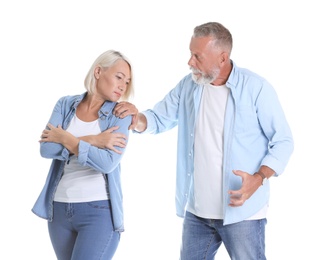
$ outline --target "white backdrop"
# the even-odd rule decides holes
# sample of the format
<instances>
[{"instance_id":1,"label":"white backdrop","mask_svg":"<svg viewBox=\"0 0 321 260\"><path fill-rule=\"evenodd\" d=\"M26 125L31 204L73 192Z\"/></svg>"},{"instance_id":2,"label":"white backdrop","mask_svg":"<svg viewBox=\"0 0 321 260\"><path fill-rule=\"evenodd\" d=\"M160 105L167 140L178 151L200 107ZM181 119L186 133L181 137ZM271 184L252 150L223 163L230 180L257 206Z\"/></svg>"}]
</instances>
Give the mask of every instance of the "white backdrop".
<instances>
[{"instance_id":1,"label":"white backdrop","mask_svg":"<svg viewBox=\"0 0 321 260\"><path fill-rule=\"evenodd\" d=\"M267 257L272 260L295 259L320 259L320 240L311 238L320 234L319 192L320 172L320 116L321 108L319 99L320 83L318 79L320 55L320 19L317 2L312 0L298 1L260 1L254 0L216 1L212 0L156 1L131 0L107 1L58 0L54 1L13 0L0 2L0 58L2 97L0 105L2 146L1 195L2 207L0 233L2 243L0 259L17 259L48 260L55 259L47 231L46 221L34 216L31 209L45 181L50 161L40 157L38 140L57 99L63 95L83 93L83 79L95 58L106 49L115 49L124 53L133 62L136 94L132 101L141 110L151 107L165 95L189 70L187 63L189 56L189 42L194 26L210 21L219 21L231 30L234 40L232 58L238 66L246 67L260 74L269 80L277 90L295 138L295 151L282 177L272 179L271 202L268 218L266 243ZM122 173L125 209L125 230L114 259L171 260L178 259L181 234L181 219L175 216L174 201L176 146L176 129L158 136L147 135L141 136L131 134L128 147L122 163ZM223 246L219 252L217 259L229 259Z\"/></svg>"}]
</instances>

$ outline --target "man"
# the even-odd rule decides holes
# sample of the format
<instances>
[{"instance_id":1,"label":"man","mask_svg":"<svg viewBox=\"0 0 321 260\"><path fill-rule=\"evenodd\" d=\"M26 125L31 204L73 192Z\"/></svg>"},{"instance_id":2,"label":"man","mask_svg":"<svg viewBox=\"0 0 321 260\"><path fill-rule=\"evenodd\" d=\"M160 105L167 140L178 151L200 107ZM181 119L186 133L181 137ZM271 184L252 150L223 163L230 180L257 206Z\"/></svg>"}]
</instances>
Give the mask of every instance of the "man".
<instances>
[{"instance_id":1,"label":"man","mask_svg":"<svg viewBox=\"0 0 321 260\"><path fill-rule=\"evenodd\" d=\"M181 260L214 259L218 249L223 242L231 259L252 260L265 259L265 229L270 187L269 178L280 175L284 170L293 151L293 140L292 135L276 93L271 85L262 77L246 69L238 67L230 58L232 47L232 35L224 26L216 22L211 22L195 27L190 43L191 56L188 62L192 73L183 78L153 109L138 113L134 105L122 102L113 113L122 117L132 114L136 117L131 127L137 132L158 134L178 126L176 205L177 215L184 218L181 252Z\"/></svg>"}]
</instances>

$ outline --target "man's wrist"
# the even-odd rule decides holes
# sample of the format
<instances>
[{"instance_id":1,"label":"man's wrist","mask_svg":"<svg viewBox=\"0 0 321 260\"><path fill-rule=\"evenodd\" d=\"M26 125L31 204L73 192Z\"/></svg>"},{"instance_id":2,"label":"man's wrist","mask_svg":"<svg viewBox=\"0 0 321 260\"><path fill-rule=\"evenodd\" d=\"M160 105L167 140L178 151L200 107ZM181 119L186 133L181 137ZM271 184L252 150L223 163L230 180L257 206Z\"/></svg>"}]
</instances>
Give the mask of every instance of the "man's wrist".
<instances>
[{"instance_id":1,"label":"man's wrist","mask_svg":"<svg viewBox=\"0 0 321 260\"><path fill-rule=\"evenodd\" d=\"M265 181L267 180L267 178L263 172L259 171L257 172L255 172L254 175L259 175L262 179L262 184L260 185L264 185Z\"/></svg>"}]
</instances>

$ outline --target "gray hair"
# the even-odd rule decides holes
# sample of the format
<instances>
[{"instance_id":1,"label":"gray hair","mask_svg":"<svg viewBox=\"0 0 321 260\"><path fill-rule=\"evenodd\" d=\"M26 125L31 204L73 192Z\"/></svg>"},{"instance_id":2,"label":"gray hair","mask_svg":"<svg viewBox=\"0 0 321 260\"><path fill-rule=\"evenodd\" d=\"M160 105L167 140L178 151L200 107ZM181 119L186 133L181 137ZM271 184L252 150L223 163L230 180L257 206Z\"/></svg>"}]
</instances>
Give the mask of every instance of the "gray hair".
<instances>
[{"instance_id":1,"label":"gray hair","mask_svg":"<svg viewBox=\"0 0 321 260\"><path fill-rule=\"evenodd\" d=\"M217 22L209 22L195 27L193 37L197 38L198 37L212 37L214 41L214 46L218 47L222 49L230 54L232 50L233 42L232 36L229 30L226 28L221 24Z\"/></svg>"},{"instance_id":2,"label":"gray hair","mask_svg":"<svg viewBox=\"0 0 321 260\"><path fill-rule=\"evenodd\" d=\"M124 100L128 100L130 96L132 96L134 91L133 86L133 76L132 67L130 62L128 58L121 53L117 51L113 50L108 50L100 55L94 62L91 67L86 76L84 82L85 89L90 93L92 94L96 92L96 83L97 81L94 75L95 68L100 67L104 69L111 67L119 60L123 60L129 65L131 73L130 77L131 79L124 94L121 99Z\"/></svg>"}]
</instances>

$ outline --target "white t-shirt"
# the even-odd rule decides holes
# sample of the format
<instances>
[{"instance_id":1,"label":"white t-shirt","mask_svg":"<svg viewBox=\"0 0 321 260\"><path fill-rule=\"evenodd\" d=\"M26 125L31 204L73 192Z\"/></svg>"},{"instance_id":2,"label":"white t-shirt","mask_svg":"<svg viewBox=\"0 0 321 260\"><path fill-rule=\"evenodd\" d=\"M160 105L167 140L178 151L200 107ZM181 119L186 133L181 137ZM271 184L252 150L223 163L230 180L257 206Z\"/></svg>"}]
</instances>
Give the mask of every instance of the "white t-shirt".
<instances>
[{"instance_id":1,"label":"white t-shirt","mask_svg":"<svg viewBox=\"0 0 321 260\"><path fill-rule=\"evenodd\" d=\"M69 162L66 162L63 175L59 183L55 194L54 201L70 203L84 202L102 200L108 199L106 184L103 174L89 167L80 165L75 155L71 157ZM89 135L93 135L101 133L98 120L87 122L82 121L75 115L67 129L67 131L77 137Z\"/></svg>"}]
</instances>

